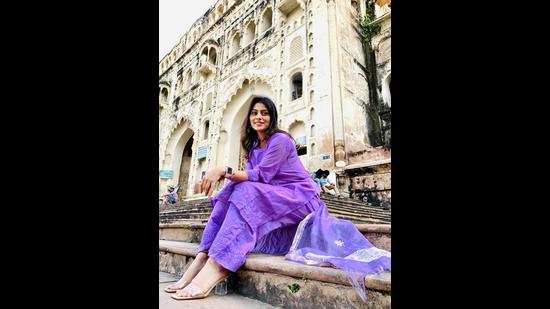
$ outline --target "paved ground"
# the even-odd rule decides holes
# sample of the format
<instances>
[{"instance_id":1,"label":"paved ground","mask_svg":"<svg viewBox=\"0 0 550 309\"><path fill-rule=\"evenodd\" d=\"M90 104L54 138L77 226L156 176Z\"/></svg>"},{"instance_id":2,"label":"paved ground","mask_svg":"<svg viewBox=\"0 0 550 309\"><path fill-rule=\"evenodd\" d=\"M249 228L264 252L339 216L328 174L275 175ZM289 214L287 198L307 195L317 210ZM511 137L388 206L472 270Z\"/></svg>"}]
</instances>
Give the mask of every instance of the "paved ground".
<instances>
[{"instance_id":1,"label":"paved ground","mask_svg":"<svg viewBox=\"0 0 550 309\"><path fill-rule=\"evenodd\" d=\"M215 308L232 309L255 309L278 308L237 294L230 294L222 296L216 295L212 292L209 297L197 300L176 300L170 297L171 294L164 292L163 288L179 279L170 274L163 272L159 272L159 309L176 309L187 308L196 309L200 308L209 309Z\"/></svg>"}]
</instances>

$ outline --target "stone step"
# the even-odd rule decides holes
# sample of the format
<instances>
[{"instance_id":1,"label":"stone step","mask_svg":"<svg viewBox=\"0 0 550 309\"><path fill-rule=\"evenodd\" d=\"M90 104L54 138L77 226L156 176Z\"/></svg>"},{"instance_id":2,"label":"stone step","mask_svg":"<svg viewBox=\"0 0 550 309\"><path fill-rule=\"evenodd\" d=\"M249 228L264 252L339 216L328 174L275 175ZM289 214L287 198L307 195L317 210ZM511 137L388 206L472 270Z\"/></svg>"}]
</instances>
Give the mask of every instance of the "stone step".
<instances>
[{"instance_id":1,"label":"stone step","mask_svg":"<svg viewBox=\"0 0 550 309\"><path fill-rule=\"evenodd\" d=\"M237 294L253 298L271 305L286 308L391 308L391 272L386 272L381 274L368 276L365 280L368 301L363 303L348 281L345 272L334 268L311 266L285 260L282 255L249 254L243 267L233 275L231 281L233 291ZM199 244L184 242L159 240L159 270L180 276L192 261ZM289 289L291 285L299 286L300 290L293 292Z\"/></svg>"},{"instance_id":2,"label":"stone step","mask_svg":"<svg viewBox=\"0 0 550 309\"><path fill-rule=\"evenodd\" d=\"M368 206L370 205L359 200L346 197L341 198L335 197L329 194L321 193L320 197L324 202L331 201L338 201L338 202L342 201L346 203L351 205L364 206ZM197 199L188 201L184 201L171 205L166 205L163 207L186 207L192 205L206 205L204 204L210 205L211 202L206 198Z\"/></svg>"},{"instance_id":3,"label":"stone step","mask_svg":"<svg viewBox=\"0 0 550 309\"><path fill-rule=\"evenodd\" d=\"M382 212L374 211L371 209L353 208L345 206L340 205L326 204L328 209L335 209L348 212L353 213L363 214L369 216L374 216L391 217L391 213L387 212Z\"/></svg>"},{"instance_id":4,"label":"stone step","mask_svg":"<svg viewBox=\"0 0 550 309\"><path fill-rule=\"evenodd\" d=\"M338 213L332 210L329 210L329 214L337 218L348 220L353 222L354 223L361 223L382 224L391 224L391 219L389 218L370 217L368 216L351 214L347 213Z\"/></svg>"},{"instance_id":5,"label":"stone step","mask_svg":"<svg viewBox=\"0 0 550 309\"><path fill-rule=\"evenodd\" d=\"M378 207L370 206L368 204L347 198L338 198L322 193L321 198L326 204L330 214L338 218L348 220L356 224L361 224L365 223L374 224L387 224L391 223L391 211L382 209ZM212 210L211 203L208 199L202 199L191 201L178 203L174 205L166 205L159 207L159 222L164 223L179 222L182 220L199 220L206 223Z\"/></svg>"},{"instance_id":6,"label":"stone step","mask_svg":"<svg viewBox=\"0 0 550 309\"><path fill-rule=\"evenodd\" d=\"M337 218L346 220L350 221L355 224L390 224L391 222L390 220L386 219L379 219L361 216L358 216L350 214L334 214L329 211L329 215L330 214Z\"/></svg>"},{"instance_id":7,"label":"stone step","mask_svg":"<svg viewBox=\"0 0 550 309\"><path fill-rule=\"evenodd\" d=\"M334 201L340 202L344 202L347 204L359 206L375 207L370 204L361 201L357 199L354 199L346 197L340 198L327 194L321 193L320 197L323 201L327 202Z\"/></svg>"},{"instance_id":8,"label":"stone step","mask_svg":"<svg viewBox=\"0 0 550 309\"><path fill-rule=\"evenodd\" d=\"M159 210L159 213L168 213L176 211L186 210L191 211L198 211L206 209L210 209L213 207L209 204L205 205L194 205L182 207L178 207L172 206L168 208L163 208Z\"/></svg>"},{"instance_id":9,"label":"stone step","mask_svg":"<svg viewBox=\"0 0 550 309\"><path fill-rule=\"evenodd\" d=\"M383 224L391 222L391 211L382 209L378 207L374 207L358 201L347 198L337 198L323 194L320 196L327 206L329 213L339 218L348 220L354 223L360 223ZM166 223L177 221L184 219L192 219L207 220L212 210L211 202L205 199L191 201L178 203L174 205L159 206L159 222Z\"/></svg>"},{"instance_id":10,"label":"stone step","mask_svg":"<svg viewBox=\"0 0 550 309\"><path fill-rule=\"evenodd\" d=\"M198 208L205 207L211 207L211 202L206 199L202 199L202 200L189 201L185 202L179 202L175 204L169 205L159 205L159 212L168 212L174 210L193 208L198 207Z\"/></svg>"},{"instance_id":11,"label":"stone step","mask_svg":"<svg viewBox=\"0 0 550 309\"><path fill-rule=\"evenodd\" d=\"M159 240L178 241L193 243L200 243L206 223L203 223L198 220L190 220L167 223L159 223ZM391 225L387 224L356 224L356 226L361 233L376 247L387 250L391 252Z\"/></svg>"},{"instance_id":12,"label":"stone step","mask_svg":"<svg viewBox=\"0 0 550 309\"><path fill-rule=\"evenodd\" d=\"M369 216L375 216L386 217L390 218L391 217L391 213L382 213L373 211L369 209L361 209L357 208L357 209L339 206L340 205L335 205L327 204L327 208L330 210L331 209L349 212L350 213L363 214Z\"/></svg>"},{"instance_id":13,"label":"stone step","mask_svg":"<svg viewBox=\"0 0 550 309\"><path fill-rule=\"evenodd\" d=\"M329 210L329 214L330 214L338 218L348 220L354 223L366 223L379 224L390 223L392 219L376 216L366 216L358 214L351 214L344 211L333 210ZM182 219L196 219L201 220L206 222L210 216L210 213L187 213L183 211L168 214L164 213L159 215L159 222L166 223L178 221Z\"/></svg>"},{"instance_id":14,"label":"stone step","mask_svg":"<svg viewBox=\"0 0 550 309\"><path fill-rule=\"evenodd\" d=\"M369 208L375 211L385 212L389 212L391 210L386 210L380 207L375 206L359 201L355 199L347 198L339 198L326 194L321 194L321 199L327 204L343 205L348 206L352 208ZM163 212L168 211L172 209L177 209L197 207L206 207L211 206L211 202L205 198L201 199L189 201L179 202L173 205L165 205L159 206L159 211Z\"/></svg>"},{"instance_id":15,"label":"stone step","mask_svg":"<svg viewBox=\"0 0 550 309\"><path fill-rule=\"evenodd\" d=\"M205 215L210 215L212 211L212 209L203 209L199 210L183 210L167 212L159 213L159 216L169 216L181 214L198 215L202 215L207 214Z\"/></svg>"},{"instance_id":16,"label":"stone step","mask_svg":"<svg viewBox=\"0 0 550 309\"><path fill-rule=\"evenodd\" d=\"M177 213L169 214L165 214L159 215L159 218L168 218L173 220L184 219L209 219L211 212L195 213L179 212Z\"/></svg>"},{"instance_id":17,"label":"stone step","mask_svg":"<svg viewBox=\"0 0 550 309\"><path fill-rule=\"evenodd\" d=\"M204 224L209 220L205 219L182 219L174 220L169 218L167 219L160 216L159 217L159 224L163 224L180 223L184 223L182 224L189 223L204 223Z\"/></svg>"},{"instance_id":18,"label":"stone step","mask_svg":"<svg viewBox=\"0 0 550 309\"><path fill-rule=\"evenodd\" d=\"M354 210L362 210L367 211L372 213L385 214L391 214L391 210L387 210L379 207L370 206L362 205L358 205L348 204L343 202L331 201L324 201L327 206L334 206L340 208Z\"/></svg>"},{"instance_id":19,"label":"stone step","mask_svg":"<svg viewBox=\"0 0 550 309\"><path fill-rule=\"evenodd\" d=\"M246 308L249 309L257 309L278 308L251 298L236 294L235 293L221 296L222 295L217 295L213 292L206 298L202 299L181 301L175 300L170 297L174 294L165 293L162 289L175 282L180 278L164 272L159 272L159 309L181 309L182 307L188 309L211 308L238 309Z\"/></svg>"},{"instance_id":20,"label":"stone step","mask_svg":"<svg viewBox=\"0 0 550 309\"><path fill-rule=\"evenodd\" d=\"M331 206L327 206L329 213L334 214L339 214L355 216L366 218L370 218L384 220L391 220L391 215L389 214L382 214L365 212L360 210L354 210L344 209L337 207Z\"/></svg>"},{"instance_id":21,"label":"stone step","mask_svg":"<svg viewBox=\"0 0 550 309\"><path fill-rule=\"evenodd\" d=\"M204 216L189 216L188 214L182 213L176 213L178 214L163 215L159 215L159 221L160 221L164 223L174 222L185 219L192 220L207 221L210 215L209 214Z\"/></svg>"},{"instance_id":22,"label":"stone step","mask_svg":"<svg viewBox=\"0 0 550 309\"><path fill-rule=\"evenodd\" d=\"M329 203L325 203L328 209L333 209L352 212L354 213L370 215L383 216L391 217L391 213L385 211L373 210L370 206L369 208L361 206L362 207L352 207L344 205L340 205ZM160 213L165 214L176 213L184 211L187 213L198 213L211 212L212 208L209 204L206 206L197 207L189 208L176 208L160 212Z\"/></svg>"},{"instance_id":23,"label":"stone step","mask_svg":"<svg viewBox=\"0 0 550 309\"><path fill-rule=\"evenodd\" d=\"M159 217L159 222L163 224L177 223L183 221L197 221L207 223L209 216L207 215L192 215L180 214L178 215L165 216L161 215ZM349 215L339 214L335 214L328 212L332 215L337 218L347 220L355 224L390 224L392 220L386 219L380 219Z\"/></svg>"},{"instance_id":24,"label":"stone step","mask_svg":"<svg viewBox=\"0 0 550 309\"><path fill-rule=\"evenodd\" d=\"M379 206L372 205L372 204L353 199L347 198L340 198L332 196L328 196L323 194L321 194L321 199L326 202L332 202L330 201L337 202L342 202L351 205L362 207L370 207L383 209L383 207Z\"/></svg>"},{"instance_id":25,"label":"stone step","mask_svg":"<svg viewBox=\"0 0 550 309\"><path fill-rule=\"evenodd\" d=\"M371 216L375 218L391 218L391 213L373 211L372 209L366 208L355 208L344 206L331 204L327 204L327 208L330 210L334 210L342 212L348 212L352 214ZM203 207L185 208L173 209L168 211L164 211L158 214L166 215L182 213L193 214L200 214L211 213L213 207L209 206L205 206Z\"/></svg>"},{"instance_id":26,"label":"stone step","mask_svg":"<svg viewBox=\"0 0 550 309\"><path fill-rule=\"evenodd\" d=\"M324 201L327 206L329 207L333 206L337 208L353 210L357 210L375 214L391 214L391 210L385 210L378 207L362 205L355 205L346 203L339 201ZM184 210L189 211L199 211L207 209L212 209L211 204L208 203L203 205L178 206L171 206L170 208L166 208L162 209L161 213L167 213Z\"/></svg>"},{"instance_id":27,"label":"stone step","mask_svg":"<svg viewBox=\"0 0 550 309\"><path fill-rule=\"evenodd\" d=\"M366 209L372 212L381 213L391 213L391 211L383 209L379 207L374 206L351 199L347 198L340 199L329 196L322 194L321 198L327 205L332 205L339 206L351 209ZM172 210L189 209L200 209L211 208L211 202L206 199L196 201L182 202L172 205L167 205L159 207L159 212L168 212Z\"/></svg>"}]
</instances>

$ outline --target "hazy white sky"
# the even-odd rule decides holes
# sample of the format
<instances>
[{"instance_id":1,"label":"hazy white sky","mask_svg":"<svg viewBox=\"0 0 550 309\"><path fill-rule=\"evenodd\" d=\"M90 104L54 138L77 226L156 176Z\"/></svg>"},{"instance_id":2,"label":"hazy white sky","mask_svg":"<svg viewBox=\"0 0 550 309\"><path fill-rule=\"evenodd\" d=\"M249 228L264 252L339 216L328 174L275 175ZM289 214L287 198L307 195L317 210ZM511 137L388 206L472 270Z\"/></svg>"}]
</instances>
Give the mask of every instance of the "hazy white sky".
<instances>
[{"instance_id":1,"label":"hazy white sky","mask_svg":"<svg viewBox=\"0 0 550 309\"><path fill-rule=\"evenodd\" d=\"M207 11L216 1L214 0L159 0L159 62L179 41L179 40L195 21Z\"/></svg>"}]
</instances>

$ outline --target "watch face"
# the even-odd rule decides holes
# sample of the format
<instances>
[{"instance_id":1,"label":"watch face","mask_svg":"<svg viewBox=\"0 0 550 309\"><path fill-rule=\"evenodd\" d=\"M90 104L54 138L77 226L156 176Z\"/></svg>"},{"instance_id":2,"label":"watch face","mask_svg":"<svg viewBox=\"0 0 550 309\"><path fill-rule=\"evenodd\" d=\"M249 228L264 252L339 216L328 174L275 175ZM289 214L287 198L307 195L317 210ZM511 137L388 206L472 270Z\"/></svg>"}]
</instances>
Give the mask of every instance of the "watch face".
<instances>
[{"instance_id":1,"label":"watch face","mask_svg":"<svg viewBox=\"0 0 550 309\"><path fill-rule=\"evenodd\" d=\"M228 167L227 170L227 174L232 175L233 171L234 170L230 167Z\"/></svg>"}]
</instances>

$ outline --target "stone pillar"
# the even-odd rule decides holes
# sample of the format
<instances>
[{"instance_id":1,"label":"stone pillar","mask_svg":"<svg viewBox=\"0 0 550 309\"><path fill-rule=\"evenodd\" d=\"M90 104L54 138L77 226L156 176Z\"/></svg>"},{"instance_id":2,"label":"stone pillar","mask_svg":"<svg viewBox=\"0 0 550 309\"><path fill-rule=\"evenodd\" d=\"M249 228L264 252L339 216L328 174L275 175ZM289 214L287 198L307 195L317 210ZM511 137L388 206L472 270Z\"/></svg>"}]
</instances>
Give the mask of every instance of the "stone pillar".
<instances>
[{"instance_id":1,"label":"stone pillar","mask_svg":"<svg viewBox=\"0 0 550 309\"><path fill-rule=\"evenodd\" d=\"M344 143L343 139L336 139L335 142L335 159L337 167L341 167L342 166L338 166L338 162L340 162L345 161L346 157L344 147Z\"/></svg>"},{"instance_id":2,"label":"stone pillar","mask_svg":"<svg viewBox=\"0 0 550 309\"><path fill-rule=\"evenodd\" d=\"M331 96L333 116L332 120L333 124L333 130L335 145L335 164L337 168L343 168L346 164L344 137L340 83L340 69L339 52L340 48L338 42L338 26L336 14L336 7L335 0L327 0L328 12L328 24L329 42L330 64Z\"/></svg>"},{"instance_id":3,"label":"stone pillar","mask_svg":"<svg viewBox=\"0 0 550 309\"><path fill-rule=\"evenodd\" d=\"M343 188L346 182L345 172L344 168L346 164L346 157L344 145L344 140L335 140L335 161L336 167L335 171L337 178L337 185L340 191L340 192L347 191L347 188Z\"/></svg>"}]
</instances>

